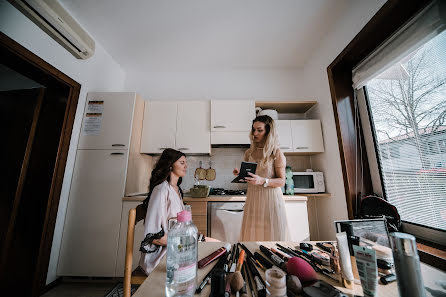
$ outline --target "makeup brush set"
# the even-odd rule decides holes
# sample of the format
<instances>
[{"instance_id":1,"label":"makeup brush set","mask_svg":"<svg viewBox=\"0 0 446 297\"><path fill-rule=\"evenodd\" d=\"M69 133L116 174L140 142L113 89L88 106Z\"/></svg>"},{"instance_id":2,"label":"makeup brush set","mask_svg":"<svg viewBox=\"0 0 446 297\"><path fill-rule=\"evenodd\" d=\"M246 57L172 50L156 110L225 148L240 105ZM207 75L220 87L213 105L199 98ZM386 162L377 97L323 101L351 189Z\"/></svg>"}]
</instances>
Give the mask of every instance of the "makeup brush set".
<instances>
[{"instance_id":1,"label":"makeup brush set","mask_svg":"<svg viewBox=\"0 0 446 297\"><path fill-rule=\"evenodd\" d=\"M255 251L254 255L243 243L236 243L232 247L228 244L198 262L198 267L202 268L219 258L217 263L197 287L196 293L200 293L207 283L211 282L211 297L247 296L264 297L271 291L282 292L270 296L306 296L311 297L326 296L346 296L336 288L318 278L317 271L337 281L334 270L326 266L326 257L323 261L313 252L309 252L298 247L292 248L278 244L274 247L259 246L260 252ZM266 271L266 279L263 278L258 269ZM330 256L328 256L328 264L330 264ZM321 254L329 252L325 251Z\"/></svg>"}]
</instances>

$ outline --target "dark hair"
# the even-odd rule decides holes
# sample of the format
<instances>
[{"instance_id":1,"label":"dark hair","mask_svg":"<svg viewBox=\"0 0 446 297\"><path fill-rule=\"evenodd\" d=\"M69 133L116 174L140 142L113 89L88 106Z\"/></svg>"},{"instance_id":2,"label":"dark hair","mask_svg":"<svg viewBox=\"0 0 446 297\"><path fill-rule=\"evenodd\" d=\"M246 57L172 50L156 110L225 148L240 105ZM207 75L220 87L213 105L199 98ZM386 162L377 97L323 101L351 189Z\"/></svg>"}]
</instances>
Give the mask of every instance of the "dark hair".
<instances>
[{"instance_id":1,"label":"dark hair","mask_svg":"<svg viewBox=\"0 0 446 297\"><path fill-rule=\"evenodd\" d=\"M186 155L180 151L168 148L163 151L160 158L156 164L155 168L152 170L149 187L149 192L147 197L143 203L146 208L149 202L152 193L154 188L165 181L170 181L170 173L172 169L174 163L183 156ZM180 187L181 181L182 183L182 178L180 177L177 183L182 199L183 193Z\"/></svg>"},{"instance_id":2,"label":"dark hair","mask_svg":"<svg viewBox=\"0 0 446 297\"><path fill-rule=\"evenodd\" d=\"M260 115L262 116L257 116L252 122L252 126L251 130L252 134L254 132L254 128L253 126L255 122L261 122L265 124L265 135L266 137L269 133L271 128L271 124L273 121L273 120L270 116L266 115Z\"/></svg>"}]
</instances>

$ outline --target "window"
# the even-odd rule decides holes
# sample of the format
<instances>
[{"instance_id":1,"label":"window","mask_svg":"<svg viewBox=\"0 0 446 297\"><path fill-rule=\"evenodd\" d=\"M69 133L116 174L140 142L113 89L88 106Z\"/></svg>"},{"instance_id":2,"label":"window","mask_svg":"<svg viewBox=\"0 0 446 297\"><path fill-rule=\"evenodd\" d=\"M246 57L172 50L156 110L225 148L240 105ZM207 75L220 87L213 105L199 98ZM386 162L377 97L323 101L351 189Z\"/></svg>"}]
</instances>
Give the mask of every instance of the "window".
<instances>
[{"instance_id":1,"label":"window","mask_svg":"<svg viewBox=\"0 0 446 297\"><path fill-rule=\"evenodd\" d=\"M446 18L439 1L433 1L386 40L354 68L352 73L353 87L356 91L355 116L361 119L374 191L383 194L386 199L397 207L403 221L403 231L446 246L446 147Z\"/></svg>"},{"instance_id":2,"label":"window","mask_svg":"<svg viewBox=\"0 0 446 297\"><path fill-rule=\"evenodd\" d=\"M388 201L396 206L403 220L409 222L442 230L446 230L446 165L446 151L445 146L446 124L446 31L438 35L400 60L378 76L365 83L372 121L374 127L383 183Z\"/></svg>"}]
</instances>

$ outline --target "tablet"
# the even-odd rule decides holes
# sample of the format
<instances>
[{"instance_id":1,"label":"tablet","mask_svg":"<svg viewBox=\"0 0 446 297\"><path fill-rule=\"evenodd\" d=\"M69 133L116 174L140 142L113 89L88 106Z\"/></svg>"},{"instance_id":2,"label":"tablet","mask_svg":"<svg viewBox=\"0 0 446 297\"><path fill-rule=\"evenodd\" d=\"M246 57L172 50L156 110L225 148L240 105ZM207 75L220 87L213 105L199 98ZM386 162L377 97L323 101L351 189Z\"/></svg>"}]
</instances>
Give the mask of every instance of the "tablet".
<instances>
[{"instance_id":1,"label":"tablet","mask_svg":"<svg viewBox=\"0 0 446 297\"><path fill-rule=\"evenodd\" d=\"M257 165L257 163L249 162L244 162L244 160L241 164L240 171L239 175L233 180L232 179L231 183L247 183L244 180L245 177L249 177L251 175L247 174L250 172L254 174L255 174Z\"/></svg>"}]
</instances>

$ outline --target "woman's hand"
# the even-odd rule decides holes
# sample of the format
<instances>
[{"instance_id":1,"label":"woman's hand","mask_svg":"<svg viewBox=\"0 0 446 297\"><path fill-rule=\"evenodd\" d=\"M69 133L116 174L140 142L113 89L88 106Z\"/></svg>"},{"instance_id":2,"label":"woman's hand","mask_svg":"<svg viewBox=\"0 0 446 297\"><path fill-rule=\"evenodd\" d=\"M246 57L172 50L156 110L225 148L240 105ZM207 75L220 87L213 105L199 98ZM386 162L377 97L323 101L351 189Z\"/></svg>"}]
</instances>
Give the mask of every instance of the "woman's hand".
<instances>
[{"instance_id":1,"label":"woman's hand","mask_svg":"<svg viewBox=\"0 0 446 297\"><path fill-rule=\"evenodd\" d=\"M167 232L164 236L159 239L154 239L152 242L153 244L161 246L167 246Z\"/></svg>"},{"instance_id":2,"label":"woman's hand","mask_svg":"<svg viewBox=\"0 0 446 297\"><path fill-rule=\"evenodd\" d=\"M235 176L238 176L240 172L241 171L237 168L234 168L233 173Z\"/></svg>"},{"instance_id":3,"label":"woman's hand","mask_svg":"<svg viewBox=\"0 0 446 297\"><path fill-rule=\"evenodd\" d=\"M247 173L252 177L246 177L243 179L249 183L249 184L258 185L263 185L265 182L265 178L261 177L250 172Z\"/></svg>"}]
</instances>

